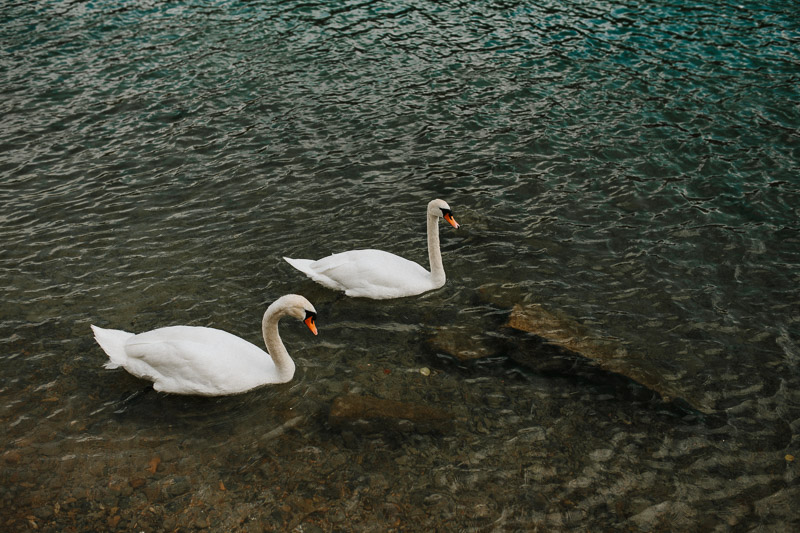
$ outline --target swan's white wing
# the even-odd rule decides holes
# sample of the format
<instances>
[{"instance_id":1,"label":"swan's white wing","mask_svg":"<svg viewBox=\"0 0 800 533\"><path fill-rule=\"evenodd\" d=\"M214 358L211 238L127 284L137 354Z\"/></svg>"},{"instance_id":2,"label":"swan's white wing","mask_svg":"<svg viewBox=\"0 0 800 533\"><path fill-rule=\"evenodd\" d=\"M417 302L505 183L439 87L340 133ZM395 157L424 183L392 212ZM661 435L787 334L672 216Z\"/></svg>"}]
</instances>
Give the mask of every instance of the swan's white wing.
<instances>
[{"instance_id":1,"label":"swan's white wing","mask_svg":"<svg viewBox=\"0 0 800 533\"><path fill-rule=\"evenodd\" d=\"M365 249L344 252L332 255L311 263L308 268L316 275L311 278L324 285L344 291L348 296L378 298L392 298L420 293L434 288L430 273L418 264L393 254L379 250Z\"/></svg>"},{"instance_id":2,"label":"swan's white wing","mask_svg":"<svg viewBox=\"0 0 800 533\"><path fill-rule=\"evenodd\" d=\"M134 375L153 381L155 390L184 394L218 395L242 392L269 382L270 377L276 374L274 364L268 354L254 345L238 337L218 329L186 326L174 326L154 330L131 337L126 344L128 359L125 369Z\"/></svg>"}]
</instances>

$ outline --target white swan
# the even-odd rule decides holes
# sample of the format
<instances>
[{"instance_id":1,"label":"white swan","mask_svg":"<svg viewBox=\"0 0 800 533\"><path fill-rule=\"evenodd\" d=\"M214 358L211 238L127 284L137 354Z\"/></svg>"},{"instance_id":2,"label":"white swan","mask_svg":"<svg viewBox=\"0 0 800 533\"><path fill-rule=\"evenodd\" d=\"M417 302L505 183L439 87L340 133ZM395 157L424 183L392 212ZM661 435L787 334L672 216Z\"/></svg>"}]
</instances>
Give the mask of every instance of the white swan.
<instances>
[{"instance_id":1,"label":"white swan","mask_svg":"<svg viewBox=\"0 0 800 533\"><path fill-rule=\"evenodd\" d=\"M455 228L459 227L452 214L449 205L443 200L437 199L430 202L427 207L427 233L429 261L431 268L430 272L418 264L388 252L372 249L353 250L335 254L318 260L283 258L291 265L305 274L313 280L330 289L344 291L347 296L377 299L388 299L415 295L444 286L446 280L440 248L438 221L442 217Z\"/></svg>"},{"instance_id":2,"label":"white swan","mask_svg":"<svg viewBox=\"0 0 800 533\"><path fill-rule=\"evenodd\" d=\"M295 365L279 337L278 324L280 317L288 315L303 321L313 333L317 334L315 322L316 312L312 304L302 296L289 294L280 298L268 307L262 321L262 332L269 354L247 341L221 330L205 327L179 326L165 327L139 334L91 326L96 340L109 357L104 366L110 369L122 367L133 375L153 382L153 388L157 391L179 394L214 396L242 393L262 385L284 383L293 379Z\"/></svg>"}]
</instances>

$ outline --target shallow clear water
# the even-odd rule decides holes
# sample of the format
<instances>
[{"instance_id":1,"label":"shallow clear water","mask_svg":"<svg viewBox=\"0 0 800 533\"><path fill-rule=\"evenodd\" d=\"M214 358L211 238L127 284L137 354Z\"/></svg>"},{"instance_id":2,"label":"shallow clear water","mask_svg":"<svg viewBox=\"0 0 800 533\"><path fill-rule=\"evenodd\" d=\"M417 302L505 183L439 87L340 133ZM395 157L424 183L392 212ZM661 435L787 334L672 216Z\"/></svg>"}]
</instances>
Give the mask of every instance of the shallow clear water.
<instances>
[{"instance_id":1,"label":"shallow clear water","mask_svg":"<svg viewBox=\"0 0 800 533\"><path fill-rule=\"evenodd\" d=\"M796 2L401 2L288 2L6 2L0 12L2 268L0 415L0 523L5 530L125 529L314 530L789 530L797 526L800 389L800 10ZM294 382L227 399L146 396L117 414L118 400L144 384L122 371L107 371L88 324L139 332L170 324L211 325L260 344L259 323L266 305L289 291L304 294L319 310L319 338L291 319L282 321L281 334L299 367ZM316 257L351 248L378 247L426 264L424 208L435 196L448 200L462 229L440 227L447 285L420 297L378 302L344 298L307 280L280 257ZM516 303L540 303L618 341L627 350L628 364L658 377L702 412L682 410L601 369L543 372L520 364L519 353L551 358L529 338L501 326ZM341 431L327 421L332 401L347 392L434 406L454 414L453 426L438 434ZM492 347L486 357L462 363L427 341L438 332L452 330Z\"/></svg>"}]
</instances>

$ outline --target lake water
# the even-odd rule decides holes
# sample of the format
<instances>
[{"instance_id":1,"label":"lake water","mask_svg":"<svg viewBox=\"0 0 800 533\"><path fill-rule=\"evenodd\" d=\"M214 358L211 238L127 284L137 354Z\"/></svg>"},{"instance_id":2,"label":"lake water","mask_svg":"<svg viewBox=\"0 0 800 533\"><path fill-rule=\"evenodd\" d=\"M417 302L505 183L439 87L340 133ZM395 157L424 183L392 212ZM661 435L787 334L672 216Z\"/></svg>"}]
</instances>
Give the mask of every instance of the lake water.
<instances>
[{"instance_id":1,"label":"lake water","mask_svg":"<svg viewBox=\"0 0 800 533\"><path fill-rule=\"evenodd\" d=\"M800 5L796 1L411 2L286 0L277 2L4 2L1 9L0 298L0 530L89 530L334 531L789 531L800 527L800 160ZM318 338L293 319L281 321L281 334L299 369L293 382L227 398L192 398L152 393L120 408L120 399L145 385L122 370L108 371L89 324L138 332L173 324L216 326L260 345L260 321L266 305L290 291L305 295L318 310ZM447 285L423 296L385 301L349 299L315 284L283 262L282 256L313 258L348 249L378 247L427 265L424 206L437 196L448 201L462 229L440 225ZM625 346L626 365L656 376L691 404L684 409L576 356L552 355L534 338L503 326L515 304L539 304ZM433 407L453 415L453 424L437 432L341 429L328 420L332 402L348 393ZM448 331L488 349L477 359L460 360L429 340ZM573 358L580 370L543 371L521 359Z\"/></svg>"}]
</instances>

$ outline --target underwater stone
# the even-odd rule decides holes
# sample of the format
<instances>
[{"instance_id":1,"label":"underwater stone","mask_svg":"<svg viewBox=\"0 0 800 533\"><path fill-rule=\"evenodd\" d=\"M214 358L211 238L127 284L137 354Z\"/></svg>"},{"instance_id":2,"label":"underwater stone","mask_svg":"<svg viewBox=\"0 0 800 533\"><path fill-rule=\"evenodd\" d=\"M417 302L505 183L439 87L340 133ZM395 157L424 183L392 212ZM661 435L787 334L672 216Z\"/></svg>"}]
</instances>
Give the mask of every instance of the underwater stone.
<instances>
[{"instance_id":1,"label":"underwater stone","mask_svg":"<svg viewBox=\"0 0 800 533\"><path fill-rule=\"evenodd\" d=\"M352 431L356 433L376 433L385 431L405 433L420 433L443 432L451 430L453 414L443 410L415 403L388 400L367 396L349 394L335 398L332 404L329 416L329 422L334 428Z\"/></svg>"},{"instance_id":2,"label":"underwater stone","mask_svg":"<svg viewBox=\"0 0 800 533\"><path fill-rule=\"evenodd\" d=\"M680 390L655 370L646 367L646 358L634 356L617 340L603 336L562 313L550 311L539 304L516 304L511 311L506 326L521 331L527 332L543 339L545 343L571 352L597 365L602 369L625 377L656 393L666 402L672 402L681 407L706 413L713 412L712 408L704 404L701 398L692 396L689 391ZM542 363L534 354L523 353L516 355L515 360L520 363L534 368L541 367Z\"/></svg>"}]
</instances>

